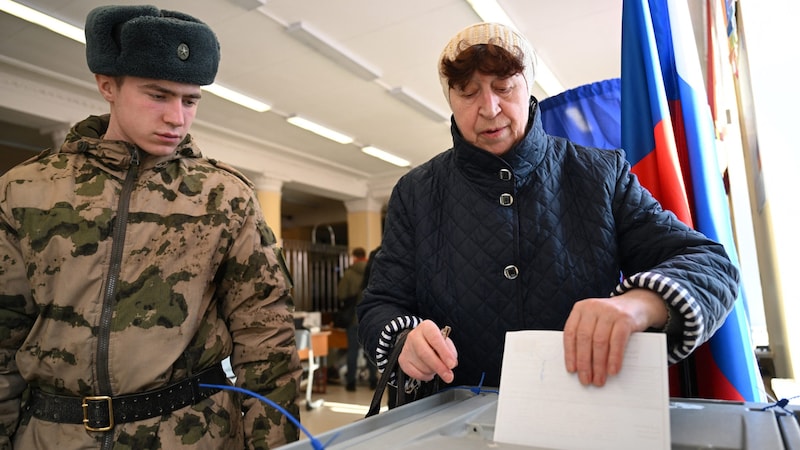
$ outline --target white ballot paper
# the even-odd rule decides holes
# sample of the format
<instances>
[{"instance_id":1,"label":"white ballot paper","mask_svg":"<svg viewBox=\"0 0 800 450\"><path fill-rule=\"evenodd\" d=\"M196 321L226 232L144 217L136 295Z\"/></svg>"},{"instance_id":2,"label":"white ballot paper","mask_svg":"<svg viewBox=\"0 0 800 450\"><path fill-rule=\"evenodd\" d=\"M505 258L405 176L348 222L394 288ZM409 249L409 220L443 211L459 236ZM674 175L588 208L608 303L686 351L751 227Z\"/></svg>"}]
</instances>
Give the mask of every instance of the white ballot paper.
<instances>
[{"instance_id":1,"label":"white ballot paper","mask_svg":"<svg viewBox=\"0 0 800 450\"><path fill-rule=\"evenodd\" d=\"M609 376L604 387L582 386L577 376L566 371L563 347L563 333L558 331L531 330L507 332L502 368L494 436L494 440L498 442L550 449L582 450L671 449L668 378L665 334L660 333L634 333L628 342L622 368L617 376Z\"/></svg>"}]
</instances>

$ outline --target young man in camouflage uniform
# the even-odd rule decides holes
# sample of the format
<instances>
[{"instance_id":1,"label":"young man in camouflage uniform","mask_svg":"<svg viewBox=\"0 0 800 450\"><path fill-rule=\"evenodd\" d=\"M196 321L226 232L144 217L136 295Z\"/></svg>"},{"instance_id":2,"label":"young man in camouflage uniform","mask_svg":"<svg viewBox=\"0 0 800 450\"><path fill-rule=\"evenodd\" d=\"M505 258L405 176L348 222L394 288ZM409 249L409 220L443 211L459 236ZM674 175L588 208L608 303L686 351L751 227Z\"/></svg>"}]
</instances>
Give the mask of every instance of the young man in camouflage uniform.
<instances>
[{"instance_id":1,"label":"young man in camouflage uniform","mask_svg":"<svg viewBox=\"0 0 800 450\"><path fill-rule=\"evenodd\" d=\"M234 392L200 387L228 382L219 363L230 354L238 385L267 397L299 417L296 401L301 367L295 349L290 281L274 237L264 220L250 183L232 169L203 157L189 132L201 94L200 86L213 83L219 60L219 42L207 25L187 15L146 6L113 6L94 9L86 19L87 59L101 93L110 105L110 115L90 118L74 126L61 148L43 153L0 176L0 448L5 449L267 449L298 439L298 431L279 411L257 400Z\"/></svg>"}]
</instances>

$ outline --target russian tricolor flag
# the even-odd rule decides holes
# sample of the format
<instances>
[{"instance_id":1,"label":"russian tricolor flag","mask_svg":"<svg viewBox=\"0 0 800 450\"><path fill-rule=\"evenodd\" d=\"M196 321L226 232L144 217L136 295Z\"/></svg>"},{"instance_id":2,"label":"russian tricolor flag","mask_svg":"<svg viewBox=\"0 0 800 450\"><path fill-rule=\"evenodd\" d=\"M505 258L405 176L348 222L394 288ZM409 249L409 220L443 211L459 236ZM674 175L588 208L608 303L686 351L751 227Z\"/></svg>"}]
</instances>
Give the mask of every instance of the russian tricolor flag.
<instances>
[{"instance_id":1,"label":"russian tricolor flag","mask_svg":"<svg viewBox=\"0 0 800 450\"><path fill-rule=\"evenodd\" d=\"M733 237L727 198L717 163L714 129L706 96L686 0L624 0L622 24L622 145L641 183L651 191L664 207L671 210L682 220L725 246L729 256L738 266L738 259ZM672 374L672 395L744 401L761 401L759 388L762 384L755 360L742 290L732 312L724 324L711 339L693 354L695 386L677 388L675 370Z\"/></svg>"}]
</instances>

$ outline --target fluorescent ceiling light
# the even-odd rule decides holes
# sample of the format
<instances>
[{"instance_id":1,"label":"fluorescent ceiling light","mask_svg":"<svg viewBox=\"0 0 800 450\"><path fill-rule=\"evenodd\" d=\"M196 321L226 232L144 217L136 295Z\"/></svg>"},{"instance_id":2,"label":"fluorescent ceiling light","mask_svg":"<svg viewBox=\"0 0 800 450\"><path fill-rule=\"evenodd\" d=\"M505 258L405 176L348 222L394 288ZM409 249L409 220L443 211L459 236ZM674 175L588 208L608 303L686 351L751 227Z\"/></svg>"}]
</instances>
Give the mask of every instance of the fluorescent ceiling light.
<instances>
[{"instance_id":1,"label":"fluorescent ceiling light","mask_svg":"<svg viewBox=\"0 0 800 450\"><path fill-rule=\"evenodd\" d=\"M249 11L250 11L265 5L267 0L232 0L232 2Z\"/></svg>"},{"instance_id":2,"label":"fluorescent ceiling light","mask_svg":"<svg viewBox=\"0 0 800 450\"><path fill-rule=\"evenodd\" d=\"M410 162L404 159L387 152L378 148L371 146L366 146L362 148L362 152L390 163L397 166L402 167L408 167L410 164Z\"/></svg>"},{"instance_id":3,"label":"fluorescent ceiling light","mask_svg":"<svg viewBox=\"0 0 800 450\"><path fill-rule=\"evenodd\" d=\"M201 87L202 89L220 97L240 105L258 112L264 112L270 110L272 106L215 83L210 85Z\"/></svg>"},{"instance_id":4,"label":"fluorescent ceiling light","mask_svg":"<svg viewBox=\"0 0 800 450\"><path fill-rule=\"evenodd\" d=\"M18 3L8 0L0 0L0 10L32 23L43 27L81 43L85 44L85 34L83 29L74 26ZM225 99L259 112L269 111L270 106L264 103L227 88L216 84L201 87L205 90Z\"/></svg>"},{"instance_id":5,"label":"fluorescent ceiling light","mask_svg":"<svg viewBox=\"0 0 800 450\"><path fill-rule=\"evenodd\" d=\"M565 88L552 72L547 65L537 58L538 62L536 65L534 79L534 83L539 85L540 88L548 95L554 96L565 91Z\"/></svg>"},{"instance_id":6,"label":"fluorescent ceiling light","mask_svg":"<svg viewBox=\"0 0 800 450\"><path fill-rule=\"evenodd\" d=\"M478 16L485 22L494 22L501 23L517 31L519 31L509 16L499 4L496 0L466 0ZM566 90L561 83L545 63L537 56L534 47L535 74L535 78L534 82L549 96L556 95Z\"/></svg>"},{"instance_id":7,"label":"fluorescent ceiling light","mask_svg":"<svg viewBox=\"0 0 800 450\"><path fill-rule=\"evenodd\" d=\"M485 22L493 22L505 24L515 30L517 29L513 22L502 7L498 3L496 0L466 0L470 5L476 14Z\"/></svg>"},{"instance_id":8,"label":"fluorescent ceiling light","mask_svg":"<svg viewBox=\"0 0 800 450\"><path fill-rule=\"evenodd\" d=\"M311 29L305 24L301 22L296 22L287 26L286 30L292 36L361 78L367 81L372 81L380 77L380 72L361 61L358 58L334 43L326 37Z\"/></svg>"},{"instance_id":9,"label":"fluorescent ceiling light","mask_svg":"<svg viewBox=\"0 0 800 450\"><path fill-rule=\"evenodd\" d=\"M78 27L71 25L28 7L9 0L0 0L0 10L29 22L43 27L74 40L85 44L85 37L84 30Z\"/></svg>"},{"instance_id":10,"label":"fluorescent ceiling light","mask_svg":"<svg viewBox=\"0 0 800 450\"><path fill-rule=\"evenodd\" d=\"M298 116L291 116L286 119L287 121L292 124L339 143L344 144L349 144L353 142L353 138Z\"/></svg>"},{"instance_id":11,"label":"fluorescent ceiling light","mask_svg":"<svg viewBox=\"0 0 800 450\"><path fill-rule=\"evenodd\" d=\"M427 117L437 122L443 122L449 119L449 115L444 114L437 109L429 105L411 92L401 87L395 87L388 92L397 99Z\"/></svg>"}]
</instances>

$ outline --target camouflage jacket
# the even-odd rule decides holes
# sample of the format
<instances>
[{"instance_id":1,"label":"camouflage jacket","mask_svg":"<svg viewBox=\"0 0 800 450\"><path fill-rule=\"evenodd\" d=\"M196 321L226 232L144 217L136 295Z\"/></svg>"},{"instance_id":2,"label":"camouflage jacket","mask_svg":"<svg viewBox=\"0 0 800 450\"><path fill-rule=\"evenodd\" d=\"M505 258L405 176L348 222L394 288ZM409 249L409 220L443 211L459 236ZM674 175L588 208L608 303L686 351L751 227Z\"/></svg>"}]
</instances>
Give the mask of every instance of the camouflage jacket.
<instances>
[{"instance_id":1,"label":"camouflage jacket","mask_svg":"<svg viewBox=\"0 0 800 450\"><path fill-rule=\"evenodd\" d=\"M0 449L110 448L117 449L267 449L298 439L298 429L278 411L255 398L224 390L199 403L159 417L116 425L110 432L89 432L81 425L53 423L30 417L24 407L28 387L69 396L116 395L145 392L174 383L217 363L230 355L238 386L267 397L300 418L296 402L301 368L295 347L290 280L274 236L266 224L249 182L231 169L203 157L189 135L171 156L153 157L126 143L100 139L107 126L108 115L88 119L74 126L60 150L45 152L0 176Z\"/></svg>"}]
</instances>

